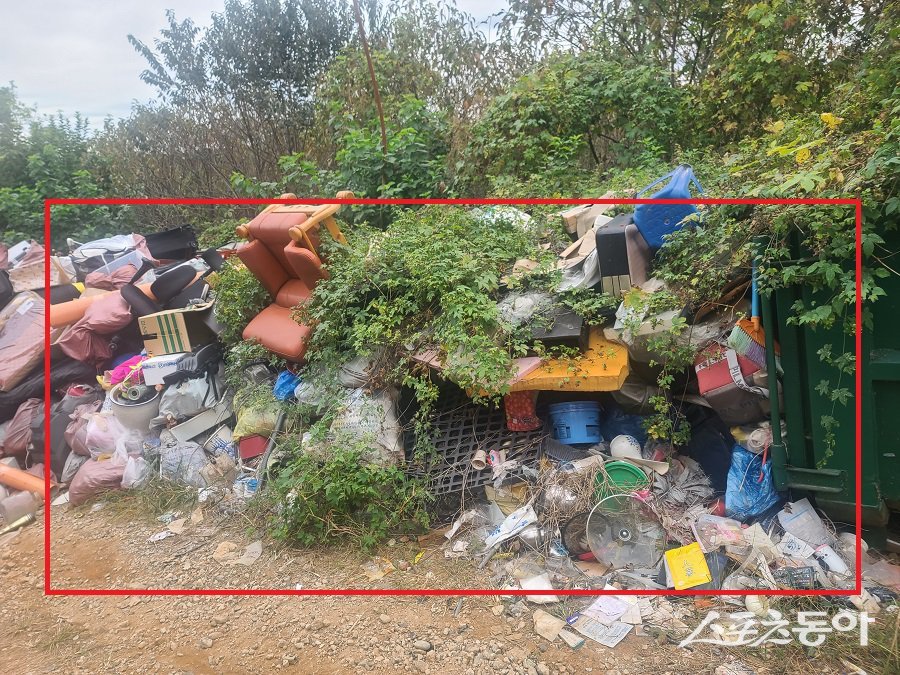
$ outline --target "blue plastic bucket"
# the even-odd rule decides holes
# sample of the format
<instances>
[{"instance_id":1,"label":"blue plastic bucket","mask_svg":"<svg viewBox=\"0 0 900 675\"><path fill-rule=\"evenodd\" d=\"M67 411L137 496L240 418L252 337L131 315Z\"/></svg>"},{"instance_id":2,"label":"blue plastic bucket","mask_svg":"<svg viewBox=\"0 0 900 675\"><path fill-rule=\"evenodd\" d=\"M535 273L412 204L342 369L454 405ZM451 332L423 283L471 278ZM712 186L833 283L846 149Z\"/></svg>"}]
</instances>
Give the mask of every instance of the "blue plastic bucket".
<instances>
[{"instance_id":1,"label":"blue plastic bucket","mask_svg":"<svg viewBox=\"0 0 900 675\"><path fill-rule=\"evenodd\" d=\"M601 407L599 403L594 401L579 401L576 402L553 404L548 407L551 421L553 438L567 445L580 444L594 444L602 442L603 438L600 431L600 415Z\"/></svg>"}]
</instances>

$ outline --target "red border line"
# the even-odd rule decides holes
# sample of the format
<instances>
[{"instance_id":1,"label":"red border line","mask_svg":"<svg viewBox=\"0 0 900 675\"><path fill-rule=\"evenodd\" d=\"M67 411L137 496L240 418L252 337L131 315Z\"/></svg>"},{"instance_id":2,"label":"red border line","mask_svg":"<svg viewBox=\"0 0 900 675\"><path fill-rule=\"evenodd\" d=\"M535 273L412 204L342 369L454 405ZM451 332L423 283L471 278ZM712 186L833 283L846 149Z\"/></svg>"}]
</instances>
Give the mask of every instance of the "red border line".
<instances>
[{"instance_id":1,"label":"red border line","mask_svg":"<svg viewBox=\"0 0 900 675\"><path fill-rule=\"evenodd\" d=\"M355 198L264 199L204 198L187 199L173 198L91 198L79 199L58 198L44 200L45 290L50 286L51 206L58 205L210 205L252 206L276 204L404 205L569 205L592 204L626 205L649 204L748 205L855 205L856 279L856 341L856 481L856 584L853 590L826 589L804 590L791 589L742 591L736 590L609 590L580 589L558 590L445 589L155 589L63 589L51 587L50 537L51 533L50 475L51 443L49 428L45 430L44 595L77 596L426 596L516 596L539 595L577 596L620 595L649 596L728 596L751 595L780 596L853 596L862 593L862 560L861 555L862 495L862 371L861 367L862 343L862 204L859 199L793 198L768 199L760 198L647 199L559 198L503 199L385 199ZM44 390L45 424L50 424L50 310L45 310Z\"/></svg>"}]
</instances>

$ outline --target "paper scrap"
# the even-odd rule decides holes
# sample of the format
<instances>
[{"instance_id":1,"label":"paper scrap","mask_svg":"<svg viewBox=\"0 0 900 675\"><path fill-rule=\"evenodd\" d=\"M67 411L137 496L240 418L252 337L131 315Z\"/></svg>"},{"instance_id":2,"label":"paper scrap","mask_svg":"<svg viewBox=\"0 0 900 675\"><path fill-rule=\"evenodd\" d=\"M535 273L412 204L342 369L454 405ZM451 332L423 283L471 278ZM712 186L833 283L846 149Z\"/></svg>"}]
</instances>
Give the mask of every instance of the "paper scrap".
<instances>
[{"instance_id":1,"label":"paper scrap","mask_svg":"<svg viewBox=\"0 0 900 675\"><path fill-rule=\"evenodd\" d=\"M790 533L814 547L832 543L834 537L826 529L822 521L808 500L805 498L796 502L789 502L778 514L779 522L786 532Z\"/></svg>"},{"instance_id":2,"label":"paper scrap","mask_svg":"<svg viewBox=\"0 0 900 675\"><path fill-rule=\"evenodd\" d=\"M147 541L153 543L160 541L172 536L176 536L174 532L167 530L156 533L149 537Z\"/></svg>"},{"instance_id":3,"label":"paper scrap","mask_svg":"<svg viewBox=\"0 0 900 675\"><path fill-rule=\"evenodd\" d=\"M776 547L783 555L803 559L807 559L813 555L814 550L810 545L788 532L786 532L779 543Z\"/></svg>"},{"instance_id":4,"label":"paper scrap","mask_svg":"<svg viewBox=\"0 0 900 675\"><path fill-rule=\"evenodd\" d=\"M171 521L168 525L168 530L175 534L182 534L184 530L185 526L186 518L181 518L176 520Z\"/></svg>"},{"instance_id":5,"label":"paper scrap","mask_svg":"<svg viewBox=\"0 0 900 675\"><path fill-rule=\"evenodd\" d=\"M629 608L627 604L615 596L600 596L589 606L585 609L581 611L581 615L597 621L605 625L610 625L616 622Z\"/></svg>"},{"instance_id":6,"label":"paper scrap","mask_svg":"<svg viewBox=\"0 0 900 675\"><path fill-rule=\"evenodd\" d=\"M580 616L572 626L586 637L593 640L606 647L613 648L626 637L633 627L627 624L616 622L608 626L590 618L585 616Z\"/></svg>"},{"instance_id":7,"label":"paper scrap","mask_svg":"<svg viewBox=\"0 0 900 675\"><path fill-rule=\"evenodd\" d=\"M219 543L212 556L215 561L224 564L229 561L237 558L235 552L238 547L235 543L228 541L224 541Z\"/></svg>"},{"instance_id":8,"label":"paper scrap","mask_svg":"<svg viewBox=\"0 0 900 675\"><path fill-rule=\"evenodd\" d=\"M577 649L584 645L584 638L580 637L574 633L564 629L559 631L559 636L567 645L573 649Z\"/></svg>"},{"instance_id":9,"label":"paper scrap","mask_svg":"<svg viewBox=\"0 0 900 675\"><path fill-rule=\"evenodd\" d=\"M377 581L396 569L391 561L383 557L375 557L370 561L361 565L364 575L371 581Z\"/></svg>"},{"instance_id":10,"label":"paper scrap","mask_svg":"<svg viewBox=\"0 0 900 675\"><path fill-rule=\"evenodd\" d=\"M536 609L533 614L534 630L537 634L550 642L554 642L559 635L560 631L566 626L565 620L556 617L541 609Z\"/></svg>"}]
</instances>

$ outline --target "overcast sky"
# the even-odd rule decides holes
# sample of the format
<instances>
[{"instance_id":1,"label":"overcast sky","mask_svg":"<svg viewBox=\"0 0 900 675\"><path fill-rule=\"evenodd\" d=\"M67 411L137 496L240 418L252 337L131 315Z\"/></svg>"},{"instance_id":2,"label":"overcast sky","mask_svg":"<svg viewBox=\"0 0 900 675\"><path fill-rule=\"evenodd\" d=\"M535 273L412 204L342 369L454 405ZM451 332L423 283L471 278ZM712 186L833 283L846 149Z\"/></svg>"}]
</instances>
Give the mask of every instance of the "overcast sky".
<instances>
[{"instance_id":1,"label":"overcast sky","mask_svg":"<svg viewBox=\"0 0 900 675\"><path fill-rule=\"evenodd\" d=\"M153 98L153 90L139 79L139 75L146 63L126 40L129 32L148 44L166 24L165 11L172 8L179 19L191 18L200 25L206 25L212 13L221 10L225 0L35 0L14 4L8 0L0 11L0 83L15 82L20 100L29 105L36 105L41 113L53 113L60 110L69 115L78 111L88 116L96 126L108 115L118 117L127 116L133 100L144 101ZM503 0L456 0L459 7L482 19L506 4Z\"/></svg>"}]
</instances>

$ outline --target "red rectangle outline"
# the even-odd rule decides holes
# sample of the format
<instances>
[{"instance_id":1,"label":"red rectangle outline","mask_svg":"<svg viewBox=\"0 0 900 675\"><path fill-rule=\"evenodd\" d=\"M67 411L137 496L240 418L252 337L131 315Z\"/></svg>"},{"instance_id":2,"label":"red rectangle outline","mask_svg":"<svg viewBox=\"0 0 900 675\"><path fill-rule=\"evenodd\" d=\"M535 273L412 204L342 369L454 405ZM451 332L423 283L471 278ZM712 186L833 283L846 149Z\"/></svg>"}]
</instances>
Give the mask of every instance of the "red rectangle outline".
<instances>
[{"instance_id":1,"label":"red rectangle outline","mask_svg":"<svg viewBox=\"0 0 900 675\"><path fill-rule=\"evenodd\" d=\"M570 205L593 204L626 205L649 204L747 205L855 205L856 283L856 336L855 344L856 366L856 431L855 435L856 467L855 493L856 557L856 583L854 589L723 591L711 590L641 590L635 589L610 591L582 589L560 590L442 589L305 589L57 589L51 588L50 569L50 499L51 487L49 471L45 471L45 512L44 595L99 596L175 596L199 595L220 596L311 596L324 595L347 596L462 596L533 595L588 596L608 595L673 596L763 595L770 596L854 596L862 593L861 497L862 441L861 423L862 415L862 246L862 202L858 199L783 198L779 199L745 198L662 199L564 199L382 199L374 198L327 199L139 198L109 198L77 199L58 198L44 200L45 269L45 289L50 285L50 245L51 207L55 205L259 205L279 204L406 205ZM48 309L45 313L45 420L50 420L50 313ZM50 434L45 432L45 468L50 466Z\"/></svg>"}]
</instances>

